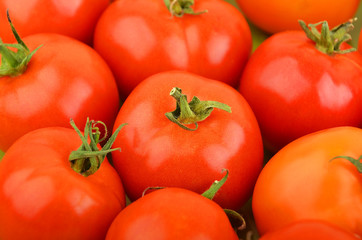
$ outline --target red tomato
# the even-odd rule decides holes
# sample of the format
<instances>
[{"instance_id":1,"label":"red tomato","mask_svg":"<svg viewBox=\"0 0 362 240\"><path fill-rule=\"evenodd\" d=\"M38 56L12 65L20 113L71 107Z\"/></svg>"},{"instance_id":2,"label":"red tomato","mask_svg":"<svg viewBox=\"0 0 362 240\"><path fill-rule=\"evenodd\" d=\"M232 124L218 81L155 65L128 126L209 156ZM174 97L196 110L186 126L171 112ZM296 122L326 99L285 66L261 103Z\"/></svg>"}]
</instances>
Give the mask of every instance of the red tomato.
<instances>
[{"instance_id":1,"label":"red tomato","mask_svg":"<svg viewBox=\"0 0 362 240\"><path fill-rule=\"evenodd\" d=\"M76 40L64 36L53 34L36 34L23 39L31 51L42 44L44 45L34 54L26 70L23 74L13 77L0 77L0 150L7 150L12 143L21 136L30 131L38 128L50 126L61 126L68 127L70 117L79 125L84 125L88 117L101 120L111 129L119 109L119 96L114 78L109 68L101 57L90 47Z\"/></svg>"},{"instance_id":2,"label":"red tomato","mask_svg":"<svg viewBox=\"0 0 362 240\"><path fill-rule=\"evenodd\" d=\"M24 0L0 0L0 36L3 42L11 42L15 41L11 31L8 26L8 22L6 16L6 12L8 9L13 22L18 31L23 37L37 33L49 32L63 34L74 38L89 44L92 42L93 34L96 23L99 17L109 4L109 0Z\"/></svg>"},{"instance_id":3,"label":"red tomato","mask_svg":"<svg viewBox=\"0 0 362 240\"><path fill-rule=\"evenodd\" d=\"M327 20L332 27L346 21L354 16L360 3L360 0L345 0L347 1L335 0L332 1L328 0L296 0L292 1L286 0L272 0L274 1L266 0L235 0L250 21L265 31L270 33L274 33L289 30L299 30L298 20L302 19L309 23L312 23Z\"/></svg>"},{"instance_id":4,"label":"red tomato","mask_svg":"<svg viewBox=\"0 0 362 240\"><path fill-rule=\"evenodd\" d=\"M332 159L338 156L349 156L357 159L361 156L362 142L362 129L353 127L336 127L307 135L292 142L273 156L263 169L254 188L252 207L257 227L261 234L282 228L293 222L306 219L324 220L362 237L362 175L352 163L343 158Z\"/></svg>"},{"instance_id":5,"label":"red tomato","mask_svg":"<svg viewBox=\"0 0 362 240\"><path fill-rule=\"evenodd\" d=\"M259 129L254 115L246 101L235 89L224 83L182 71L171 71L153 75L137 86L124 103L117 117L114 127L118 126L122 121L130 124L122 130L123 134L116 139L114 146L122 148L122 152L116 152L112 153L114 165L121 177L127 193L131 200L138 199L147 187L157 186L180 187L201 193L208 187L210 182L220 177L222 168L229 169L229 179L213 199L224 208L237 209L250 198L255 181L262 167L263 157L263 148ZM169 94L174 87L179 87L191 99L194 95L203 100L223 102L231 107L232 114L216 108L207 119L199 123L197 131L187 131L169 120L164 114L175 109L176 102Z\"/></svg>"},{"instance_id":6,"label":"red tomato","mask_svg":"<svg viewBox=\"0 0 362 240\"><path fill-rule=\"evenodd\" d=\"M96 27L94 39L94 47L104 58L111 68L116 78L121 96L126 97L136 85L150 75L167 70L186 70L210 78L222 81L236 87L244 66L249 56L251 49L251 34L247 23L241 13L232 5L222 0L197 0L193 6L195 12L206 10L208 12L195 16L186 14L181 17L172 16L164 2L160 0L130 0L126 1L117 1L111 4L102 15Z\"/></svg>"},{"instance_id":7,"label":"red tomato","mask_svg":"<svg viewBox=\"0 0 362 240\"><path fill-rule=\"evenodd\" d=\"M18 139L6 153L2 160L0 167L0 239L26 239L33 240L51 239L55 240L74 239L104 239L107 231L113 220L125 205L125 197L121 181L117 173L106 158L96 173L87 177L82 176L73 170L68 159L71 152L78 149L82 143L80 138L75 131L69 128L54 127L39 129L31 132Z\"/></svg>"},{"instance_id":8,"label":"red tomato","mask_svg":"<svg viewBox=\"0 0 362 240\"><path fill-rule=\"evenodd\" d=\"M323 240L359 240L360 238L338 227L327 222L315 220L305 220L303 221L295 222L285 227L275 231L269 232L260 238L260 240L310 240L314 239Z\"/></svg>"},{"instance_id":9,"label":"red tomato","mask_svg":"<svg viewBox=\"0 0 362 240\"><path fill-rule=\"evenodd\" d=\"M266 148L274 153L293 140L306 134L323 129L345 125L362 127L362 55L356 52L341 54L342 53L325 54L317 49L314 42L307 38L303 31L289 31L273 35L261 44L251 57L241 78L240 91L251 106L258 120L265 143ZM348 46L342 44L342 50Z\"/></svg>"},{"instance_id":10,"label":"red tomato","mask_svg":"<svg viewBox=\"0 0 362 240\"><path fill-rule=\"evenodd\" d=\"M158 240L181 239L213 239L218 240L220 239L237 240L238 238L227 217L223 209L214 202L200 195L185 189L177 188L165 188L148 194L133 203L127 207L116 217L107 234L106 240L116 240L127 239L131 240L138 239Z\"/></svg>"}]
</instances>

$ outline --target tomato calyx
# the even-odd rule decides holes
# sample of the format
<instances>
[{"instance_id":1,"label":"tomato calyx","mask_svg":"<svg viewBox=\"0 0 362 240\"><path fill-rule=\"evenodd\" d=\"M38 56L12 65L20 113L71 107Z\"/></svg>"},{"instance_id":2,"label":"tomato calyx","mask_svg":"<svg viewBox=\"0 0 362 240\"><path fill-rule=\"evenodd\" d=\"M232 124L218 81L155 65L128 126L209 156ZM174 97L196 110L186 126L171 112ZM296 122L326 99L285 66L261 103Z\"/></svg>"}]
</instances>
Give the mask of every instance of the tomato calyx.
<instances>
[{"instance_id":1,"label":"tomato calyx","mask_svg":"<svg viewBox=\"0 0 362 240\"><path fill-rule=\"evenodd\" d=\"M351 52L356 51L356 48L340 49L342 43L350 41L352 38L349 32L354 29L353 22L357 19L355 18L348 21L335 27L331 30L329 29L328 22L326 21L319 22L315 24L309 24L307 25L304 21L300 20L298 21L304 32L306 33L307 37L316 43L316 48L320 51L329 55L338 54L343 54ZM321 24L321 32L317 29Z\"/></svg>"},{"instance_id":2,"label":"tomato calyx","mask_svg":"<svg viewBox=\"0 0 362 240\"><path fill-rule=\"evenodd\" d=\"M25 72L26 68L32 57L35 53L41 46L37 47L36 49L31 52L22 40L18 34L10 19L9 13L7 10L7 18L13 33L17 41L17 44L7 44L3 43L0 38L0 53L2 57L1 60L0 73L0 77L7 76L12 76L12 77L20 75ZM18 51L13 51L8 48L14 48Z\"/></svg>"},{"instance_id":3,"label":"tomato calyx","mask_svg":"<svg viewBox=\"0 0 362 240\"><path fill-rule=\"evenodd\" d=\"M337 156L331 159L330 161L337 159L341 159L339 158L345 159L352 163L357 169L359 173L362 173L362 154L358 159L352 158L354 157L346 156Z\"/></svg>"},{"instance_id":4,"label":"tomato calyx","mask_svg":"<svg viewBox=\"0 0 362 240\"><path fill-rule=\"evenodd\" d=\"M230 222L235 231L237 231L242 230L246 228L246 223L244 218L237 212L233 210L229 209L224 209L225 214L227 215ZM221 170L224 172L225 171L226 173L224 177L220 180L215 180L209 188L203 193L201 195L211 200L212 200L221 187L223 186L227 179L230 172L226 169Z\"/></svg>"},{"instance_id":5,"label":"tomato calyx","mask_svg":"<svg viewBox=\"0 0 362 240\"><path fill-rule=\"evenodd\" d=\"M207 12L207 10L205 10L198 12L194 12L193 8L192 10L192 5L194 5L194 0L164 0L164 2L167 8L170 12L172 16L181 17L185 14L195 15L199 15Z\"/></svg>"},{"instance_id":6,"label":"tomato calyx","mask_svg":"<svg viewBox=\"0 0 362 240\"><path fill-rule=\"evenodd\" d=\"M112 149L111 148L119 132L126 123L120 125L102 148L103 149L99 149L97 145L106 138L106 134L100 140L100 133L99 128L95 125L102 124L106 130L106 127L103 122L98 121L96 122L92 120L87 119L84 130L84 136L75 124L73 120L70 121L70 123L74 129L78 134L82 141L82 145L76 150L71 152L69 159L72 169L78 173L86 177L93 174L98 170L105 158L108 153L115 151L120 150L120 148L116 148ZM88 137L90 141L88 142Z\"/></svg>"},{"instance_id":7,"label":"tomato calyx","mask_svg":"<svg viewBox=\"0 0 362 240\"><path fill-rule=\"evenodd\" d=\"M231 113L231 107L223 103L215 101L201 101L198 97L194 96L190 102L187 102L187 96L183 94L181 89L175 86L170 93L171 96L176 99L176 108L174 111L165 113L166 117L171 121L175 123L183 129L193 131L197 130L198 126L198 122L202 121L209 117L214 108L217 108ZM188 124L195 124L195 128L190 128L186 126Z\"/></svg>"}]
</instances>

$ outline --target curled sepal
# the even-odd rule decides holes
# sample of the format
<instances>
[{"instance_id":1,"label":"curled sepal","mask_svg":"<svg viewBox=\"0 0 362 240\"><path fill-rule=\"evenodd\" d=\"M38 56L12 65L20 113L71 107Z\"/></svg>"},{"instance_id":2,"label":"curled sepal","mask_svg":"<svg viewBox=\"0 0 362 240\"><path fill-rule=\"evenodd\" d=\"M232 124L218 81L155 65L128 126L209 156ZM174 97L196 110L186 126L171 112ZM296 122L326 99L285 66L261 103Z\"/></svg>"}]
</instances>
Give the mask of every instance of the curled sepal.
<instances>
[{"instance_id":1,"label":"curled sepal","mask_svg":"<svg viewBox=\"0 0 362 240\"><path fill-rule=\"evenodd\" d=\"M71 126L72 126L82 140L82 145L76 150L71 152L69 159L72 169L78 173L84 176L88 176L95 173L99 168L104 160L107 154L113 151L120 150L120 148L110 149L115 140L119 132L126 123L119 126L114 133L108 140L106 144L100 149L98 147L98 143L106 137L100 138L100 133L99 129L96 125L100 123L104 126L106 132L106 128L105 124L99 121L91 121L87 118L84 130L84 136L75 124L73 120L70 121Z\"/></svg>"},{"instance_id":2,"label":"curled sepal","mask_svg":"<svg viewBox=\"0 0 362 240\"><path fill-rule=\"evenodd\" d=\"M31 52L29 50L18 34L10 19L9 13L7 10L7 18L15 38L17 40L17 44L7 44L3 43L0 38L0 48L1 60L0 73L0 77L7 76L16 76L24 73L32 57L35 53L41 46L37 47L36 49ZM10 48L15 48L16 51L11 50Z\"/></svg>"},{"instance_id":3,"label":"curled sepal","mask_svg":"<svg viewBox=\"0 0 362 240\"><path fill-rule=\"evenodd\" d=\"M360 172L358 173L362 173L362 154L358 159L352 158L354 157L346 156L337 156L331 159L330 161L341 158L345 159L352 163L357 169Z\"/></svg>"},{"instance_id":4,"label":"curled sepal","mask_svg":"<svg viewBox=\"0 0 362 240\"><path fill-rule=\"evenodd\" d=\"M192 7L194 4L194 0L164 0L164 2L167 8L170 12L172 16L181 17L185 14L196 15L202 14L207 12L207 10L204 10L199 12L195 12Z\"/></svg>"},{"instance_id":5,"label":"curled sepal","mask_svg":"<svg viewBox=\"0 0 362 240\"><path fill-rule=\"evenodd\" d=\"M349 32L354 29L353 22L357 20L355 18L335 27L331 31L329 28L328 22L326 21L319 22L315 24L307 24L303 21L299 19L299 24L302 28L305 33L306 33L307 37L316 43L316 48L320 51L329 55L336 54L343 54L355 51L357 50L354 48L350 48L342 50L340 48L343 42L349 42L352 38ZM320 25L321 32L317 29Z\"/></svg>"},{"instance_id":6,"label":"curled sepal","mask_svg":"<svg viewBox=\"0 0 362 240\"><path fill-rule=\"evenodd\" d=\"M212 200L218 191L224 184L226 181L228 177L229 171L227 169L223 169L222 172L226 172L225 176L220 180L215 180L212 184L202 195L203 196L211 200Z\"/></svg>"},{"instance_id":7,"label":"curled sepal","mask_svg":"<svg viewBox=\"0 0 362 240\"><path fill-rule=\"evenodd\" d=\"M178 125L182 128L186 130L195 131L198 127L198 122L202 121L209 117L214 108L221 109L231 113L231 107L225 104L215 101L202 101L198 98L194 96L192 100L188 104L187 100L187 96L183 94L180 88L175 87L171 90L170 95L176 99L176 109L173 111L165 114L168 119ZM195 124L195 128L190 128L185 125L190 124Z\"/></svg>"},{"instance_id":8,"label":"curled sepal","mask_svg":"<svg viewBox=\"0 0 362 240\"><path fill-rule=\"evenodd\" d=\"M246 227L246 222L244 218L243 218L241 214L233 210L229 209L224 209L224 211L228 217L231 224L235 231L240 231L245 229Z\"/></svg>"}]
</instances>

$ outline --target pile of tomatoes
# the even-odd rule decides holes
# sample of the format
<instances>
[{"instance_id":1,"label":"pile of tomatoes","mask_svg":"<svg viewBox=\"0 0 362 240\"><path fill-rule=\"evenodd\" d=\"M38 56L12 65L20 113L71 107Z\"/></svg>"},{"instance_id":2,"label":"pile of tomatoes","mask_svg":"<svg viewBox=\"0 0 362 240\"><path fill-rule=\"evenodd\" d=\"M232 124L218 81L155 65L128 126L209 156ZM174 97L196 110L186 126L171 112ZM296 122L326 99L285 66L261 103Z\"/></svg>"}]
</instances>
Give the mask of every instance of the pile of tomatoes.
<instances>
[{"instance_id":1,"label":"pile of tomatoes","mask_svg":"<svg viewBox=\"0 0 362 240\"><path fill-rule=\"evenodd\" d=\"M0 240L29 239L218 239L278 240L291 239L335 239L358 240L362 237L362 33L355 50L350 44L351 32L359 30L355 17L360 0L328 1L298 1L286 4L282 1L216 0L96 0L56 1L24 0L10 1L0 0L0 167Z\"/></svg>"}]
</instances>

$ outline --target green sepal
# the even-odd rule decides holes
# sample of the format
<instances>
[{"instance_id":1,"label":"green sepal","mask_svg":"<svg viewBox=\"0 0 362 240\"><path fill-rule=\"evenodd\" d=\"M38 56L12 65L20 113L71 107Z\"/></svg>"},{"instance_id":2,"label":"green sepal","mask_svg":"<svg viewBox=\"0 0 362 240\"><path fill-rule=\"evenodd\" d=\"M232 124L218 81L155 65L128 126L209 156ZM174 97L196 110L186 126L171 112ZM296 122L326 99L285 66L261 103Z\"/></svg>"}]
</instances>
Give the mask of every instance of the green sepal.
<instances>
[{"instance_id":1,"label":"green sepal","mask_svg":"<svg viewBox=\"0 0 362 240\"><path fill-rule=\"evenodd\" d=\"M331 159L330 161L337 159L341 159L339 158L345 159L352 163L357 169L359 173L362 173L362 154L358 159L352 158L354 157L346 156L338 156Z\"/></svg>"},{"instance_id":2,"label":"green sepal","mask_svg":"<svg viewBox=\"0 0 362 240\"><path fill-rule=\"evenodd\" d=\"M219 181L220 180L215 180L212 184L202 195L203 196L211 200L212 200L221 187L223 186L227 179L229 174L229 171L227 169L223 169L222 172L226 172L225 176Z\"/></svg>"},{"instance_id":3,"label":"green sepal","mask_svg":"<svg viewBox=\"0 0 362 240\"><path fill-rule=\"evenodd\" d=\"M194 4L194 0L164 0L164 2L167 8L170 12L172 16L181 17L185 14L194 15L199 15L207 12L207 10L204 10L199 12L195 12L192 7Z\"/></svg>"},{"instance_id":4,"label":"green sepal","mask_svg":"<svg viewBox=\"0 0 362 240\"><path fill-rule=\"evenodd\" d=\"M198 122L202 121L209 117L214 108L218 108L231 113L231 107L226 104L215 101L202 101L195 96L192 99L188 104L187 100L187 96L183 94L181 88L175 87L171 90L170 95L175 98L176 102L176 108L174 111L165 113L165 116L171 121L175 123L183 129L193 131L197 130L198 126ZM195 128L190 128L187 126L185 126L189 124L195 124Z\"/></svg>"}]
</instances>

